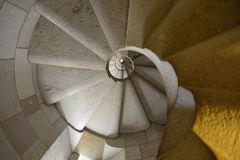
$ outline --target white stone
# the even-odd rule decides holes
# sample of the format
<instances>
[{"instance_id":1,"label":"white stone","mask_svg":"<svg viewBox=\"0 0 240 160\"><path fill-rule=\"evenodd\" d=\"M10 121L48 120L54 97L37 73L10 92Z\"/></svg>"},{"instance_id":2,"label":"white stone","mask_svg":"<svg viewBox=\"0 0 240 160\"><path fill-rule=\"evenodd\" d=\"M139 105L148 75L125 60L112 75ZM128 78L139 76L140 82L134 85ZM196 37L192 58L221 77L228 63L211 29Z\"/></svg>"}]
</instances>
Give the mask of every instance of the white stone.
<instances>
[{"instance_id":1,"label":"white stone","mask_svg":"<svg viewBox=\"0 0 240 160\"><path fill-rule=\"evenodd\" d=\"M24 156L22 156L24 160L34 160L41 159L41 158L45 153L48 149L40 140L38 140L22 155Z\"/></svg>"},{"instance_id":2,"label":"white stone","mask_svg":"<svg viewBox=\"0 0 240 160\"><path fill-rule=\"evenodd\" d=\"M141 146L141 151L143 158L154 157L158 156L157 155L159 150L160 142L159 140L155 140L150 142L149 142Z\"/></svg>"},{"instance_id":3,"label":"white stone","mask_svg":"<svg viewBox=\"0 0 240 160\"><path fill-rule=\"evenodd\" d=\"M77 152L77 148L76 148L83 134L82 132L78 132L73 129L69 126L68 129L69 127L69 133L71 145L72 151L73 151Z\"/></svg>"},{"instance_id":4,"label":"white stone","mask_svg":"<svg viewBox=\"0 0 240 160\"><path fill-rule=\"evenodd\" d=\"M146 57L146 56L143 55L134 59L133 60L135 65L138 66L154 67L155 67L155 65L151 60Z\"/></svg>"},{"instance_id":5,"label":"white stone","mask_svg":"<svg viewBox=\"0 0 240 160\"><path fill-rule=\"evenodd\" d=\"M127 146L135 146L143 144L147 142L147 139L144 131L140 131L142 132L130 133L132 134L127 134L125 139L126 145Z\"/></svg>"},{"instance_id":6,"label":"white stone","mask_svg":"<svg viewBox=\"0 0 240 160\"><path fill-rule=\"evenodd\" d=\"M17 47L26 48L28 48L31 40L34 29L40 17L40 14L39 14L35 11L32 9L31 9L26 18L22 27L19 37ZM21 1L23 0L19 0L17 1Z\"/></svg>"},{"instance_id":7,"label":"white stone","mask_svg":"<svg viewBox=\"0 0 240 160\"><path fill-rule=\"evenodd\" d=\"M122 82L117 82L119 83L115 83L114 86L108 94L104 98L102 102L94 114L91 119L88 123L86 127L100 134L108 137L115 138L118 136L119 123L121 114L122 96L123 86Z\"/></svg>"},{"instance_id":8,"label":"white stone","mask_svg":"<svg viewBox=\"0 0 240 160\"><path fill-rule=\"evenodd\" d=\"M43 104L40 105L40 106L45 114L47 118L50 122L51 123L53 124L55 122L59 119L61 115L60 115L54 106L54 105L47 106L47 105L43 103Z\"/></svg>"},{"instance_id":9,"label":"white stone","mask_svg":"<svg viewBox=\"0 0 240 160\"><path fill-rule=\"evenodd\" d=\"M48 147L50 147L54 141L55 141L58 136L58 134L57 132L46 118L42 110L40 109L28 117L30 123L33 128L39 137L47 146Z\"/></svg>"},{"instance_id":10,"label":"white stone","mask_svg":"<svg viewBox=\"0 0 240 160\"><path fill-rule=\"evenodd\" d=\"M42 160L67 160L71 154L72 153L70 141L69 135L68 128L66 128L51 146L49 149L41 159Z\"/></svg>"},{"instance_id":11,"label":"white stone","mask_svg":"<svg viewBox=\"0 0 240 160\"><path fill-rule=\"evenodd\" d=\"M146 130L145 131L148 141L150 141L158 139L160 139L160 141L163 137L164 133L164 129L165 127L160 125L154 124L152 124L152 126Z\"/></svg>"},{"instance_id":12,"label":"white stone","mask_svg":"<svg viewBox=\"0 0 240 160\"><path fill-rule=\"evenodd\" d=\"M4 133L3 132L2 128L0 126L0 143L6 139L6 137Z\"/></svg>"},{"instance_id":13,"label":"white stone","mask_svg":"<svg viewBox=\"0 0 240 160\"><path fill-rule=\"evenodd\" d=\"M31 96L35 95L34 87L33 85L32 72L31 68L32 69L31 65L28 61L27 58L28 50L26 49L18 49L17 47L16 51L15 64L15 73L16 85L19 99L21 100Z\"/></svg>"},{"instance_id":14,"label":"white stone","mask_svg":"<svg viewBox=\"0 0 240 160\"><path fill-rule=\"evenodd\" d=\"M94 160L97 160L102 159L103 152L104 148L105 140L99 137L95 136L94 135L87 132L84 132L79 145L80 145L80 152L79 154Z\"/></svg>"},{"instance_id":15,"label":"white stone","mask_svg":"<svg viewBox=\"0 0 240 160\"><path fill-rule=\"evenodd\" d=\"M0 159L3 160L21 160L21 159L18 154L17 154L12 146L9 142L10 141L6 140L0 143Z\"/></svg>"},{"instance_id":16,"label":"white stone","mask_svg":"<svg viewBox=\"0 0 240 160\"><path fill-rule=\"evenodd\" d=\"M156 123L161 124L165 124L167 116L167 100L166 95L165 95L148 82L136 74L133 74L132 76L132 80L135 87L139 96L140 98L141 96L141 101L148 115L149 120Z\"/></svg>"},{"instance_id":17,"label":"white stone","mask_svg":"<svg viewBox=\"0 0 240 160\"><path fill-rule=\"evenodd\" d=\"M98 1L90 0L92 6L105 34L110 46L111 46L112 50L115 50L120 48L125 47L126 41L126 30L127 26L128 8L128 0L116 1Z\"/></svg>"},{"instance_id":18,"label":"white stone","mask_svg":"<svg viewBox=\"0 0 240 160\"><path fill-rule=\"evenodd\" d=\"M0 11L0 23L1 21L0 30L0 48L1 52L0 55L0 59L4 59L13 58L15 57L15 50L18 38L19 33L25 17L26 15L26 13L22 10L6 2L5 1Z\"/></svg>"},{"instance_id":19,"label":"white stone","mask_svg":"<svg viewBox=\"0 0 240 160\"><path fill-rule=\"evenodd\" d=\"M102 159L103 160L108 160L113 157L119 153L123 150L123 148L119 148L113 147L109 145L106 143L105 142L104 149Z\"/></svg>"},{"instance_id":20,"label":"white stone","mask_svg":"<svg viewBox=\"0 0 240 160\"><path fill-rule=\"evenodd\" d=\"M79 130L82 130L88 122L94 113L101 103L103 99L113 86L114 85L114 81L110 79L109 79L99 83L100 84L85 89L80 92L57 103L57 106L69 123Z\"/></svg>"},{"instance_id":21,"label":"white stone","mask_svg":"<svg viewBox=\"0 0 240 160\"><path fill-rule=\"evenodd\" d=\"M143 67L137 66L135 69L136 73L140 75L140 76L146 80L151 84L164 93L165 89L164 85L163 80L158 70L156 69L158 68L147 67Z\"/></svg>"},{"instance_id":22,"label":"white stone","mask_svg":"<svg viewBox=\"0 0 240 160\"><path fill-rule=\"evenodd\" d=\"M0 103L0 121L6 120L8 118L16 114L21 111L22 111L18 98L15 85L14 72L14 60L0 60Z\"/></svg>"},{"instance_id":23,"label":"white stone","mask_svg":"<svg viewBox=\"0 0 240 160\"><path fill-rule=\"evenodd\" d=\"M61 67L53 66L42 65L38 65L38 81L40 91L44 99L44 100L47 104L51 104L59 101L63 99L71 96L79 92L80 91L89 87L97 84L107 79L108 78L106 72L106 71L87 70L83 69L78 69Z\"/></svg>"},{"instance_id":24,"label":"white stone","mask_svg":"<svg viewBox=\"0 0 240 160\"><path fill-rule=\"evenodd\" d=\"M174 147L183 140L187 136L189 132L191 132L192 125L193 125L196 112L196 104L193 96L191 92L186 89L182 87L179 87L178 95L176 103L173 108L169 113L168 115L167 122L165 130L165 134L160 148L162 153L165 152Z\"/></svg>"},{"instance_id":25,"label":"white stone","mask_svg":"<svg viewBox=\"0 0 240 160\"><path fill-rule=\"evenodd\" d=\"M36 64L32 64L32 74L33 78L32 76L33 80L34 88L39 104L43 103L43 101L39 88L38 84L37 71L37 65Z\"/></svg>"},{"instance_id":26,"label":"white stone","mask_svg":"<svg viewBox=\"0 0 240 160\"><path fill-rule=\"evenodd\" d=\"M126 82L126 87L124 95L123 109L122 114L120 126L120 132L123 133L127 133L136 132L148 128L150 125L145 112L137 94L131 82L129 81Z\"/></svg>"},{"instance_id":27,"label":"white stone","mask_svg":"<svg viewBox=\"0 0 240 160\"><path fill-rule=\"evenodd\" d=\"M8 1L16 5L22 9L26 10L24 11L29 11L31 8L35 0L10 0Z\"/></svg>"},{"instance_id":28,"label":"white stone","mask_svg":"<svg viewBox=\"0 0 240 160\"><path fill-rule=\"evenodd\" d=\"M56 130L60 133L68 126L67 122L61 117L53 124Z\"/></svg>"},{"instance_id":29,"label":"white stone","mask_svg":"<svg viewBox=\"0 0 240 160\"><path fill-rule=\"evenodd\" d=\"M28 57L30 62L40 64L52 65L86 69L105 70L106 62L84 46L65 32L53 24L45 18L41 17L38 22L37 26L34 31L32 36L31 43L29 51L29 55Z\"/></svg>"},{"instance_id":30,"label":"white stone","mask_svg":"<svg viewBox=\"0 0 240 160\"><path fill-rule=\"evenodd\" d=\"M136 146L132 147L126 147L125 151L126 157L127 160L132 160L141 159L142 158L141 153L139 146Z\"/></svg>"},{"instance_id":31,"label":"white stone","mask_svg":"<svg viewBox=\"0 0 240 160\"><path fill-rule=\"evenodd\" d=\"M125 160L125 150L122 151L116 155L112 158L109 160Z\"/></svg>"},{"instance_id":32,"label":"white stone","mask_svg":"<svg viewBox=\"0 0 240 160\"><path fill-rule=\"evenodd\" d=\"M111 50L103 32L100 26L89 1L89 0L76 1L72 0L71 1L59 0L58 1L52 0L45 1L41 0L36 2L35 7L36 11L48 19L53 23L77 40L106 61L111 54ZM74 12L73 10L74 7Z\"/></svg>"}]
</instances>

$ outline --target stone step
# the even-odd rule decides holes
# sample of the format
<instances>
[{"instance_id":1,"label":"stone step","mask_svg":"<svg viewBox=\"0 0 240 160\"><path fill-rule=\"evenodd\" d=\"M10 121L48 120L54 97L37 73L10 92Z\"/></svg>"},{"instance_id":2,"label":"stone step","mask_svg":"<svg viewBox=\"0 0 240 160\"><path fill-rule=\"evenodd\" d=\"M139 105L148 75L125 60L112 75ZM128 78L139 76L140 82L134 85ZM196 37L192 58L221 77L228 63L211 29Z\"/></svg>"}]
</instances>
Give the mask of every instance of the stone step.
<instances>
[{"instance_id":1,"label":"stone step","mask_svg":"<svg viewBox=\"0 0 240 160\"><path fill-rule=\"evenodd\" d=\"M76 129L81 130L85 127L97 109L100 105L104 97L106 97L107 93L112 89L115 83L112 79L108 79L94 86L84 89L77 93L72 96L62 100L57 103L57 107L58 107L62 114L70 124L76 128Z\"/></svg>"},{"instance_id":2,"label":"stone step","mask_svg":"<svg viewBox=\"0 0 240 160\"><path fill-rule=\"evenodd\" d=\"M239 13L240 1L236 0L230 0L226 2L218 1L206 1L198 0L194 1L184 0L178 0L160 24L156 28L147 41L146 39L145 47L152 50L154 52L163 57L167 57L174 54L202 41L210 38L227 31L239 25L240 15Z\"/></svg>"},{"instance_id":3,"label":"stone step","mask_svg":"<svg viewBox=\"0 0 240 160\"><path fill-rule=\"evenodd\" d=\"M38 65L37 69L38 77L38 84L43 98L47 104L51 104L73 95L81 90L97 84L107 79L108 77L105 71L88 70L82 69L78 69L62 67L43 65Z\"/></svg>"},{"instance_id":4,"label":"stone step","mask_svg":"<svg viewBox=\"0 0 240 160\"><path fill-rule=\"evenodd\" d=\"M144 42L146 38L152 31L159 22L161 22L164 17L170 8L172 4L175 0L149 0L145 1L141 0L130 0L129 5L128 21L127 32L127 44L128 46L132 46L143 47Z\"/></svg>"},{"instance_id":5,"label":"stone step","mask_svg":"<svg viewBox=\"0 0 240 160\"><path fill-rule=\"evenodd\" d=\"M133 60L135 65L137 66L152 67L156 67L154 63L149 59L145 56L143 55L138 57L134 59Z\"/></svg>"},{"instance_id":6,"label":"stone step","mask_svg":"<svg viewBox=\"0 0 240 160\"><path fill-rule=\"evenodd\" d=\"M89 49L100 57L106 60L111 54L111 50L103 32L89 1L90 0L83 0L79 1L71 0L67 1L63 0L37 0L34 6L34 9L43 16L49 20L70 35L84 45Z\"/></svg>"},{"instance_id":7,"label":"stone step","mask_svg":"<svg viewBox=\"0 0 240 160\"><path fill-rule=\"evenodd\" d=\"M135 132L146 129L146 128L150 127L150 125L148 119L141 103L133 85L131 81L126 81L126 86L123 99L122 114L120 126L120 133L128 133Z\"/></svg>"},{"instance_id":8,"label":"stone step","mask_svg":"<svg viewBox=\"0 0 240 160\"><path fill-rule=\"evenodd\" d=\"M167 102L166 95L165 95L149 83L145 80L136 74L133 74L131 78L132 81L134 85L139 96L140 98L141 96L141 101L144 107L150 121L160 124L165 124L167 116Z\"/></svg>"},{"instance_id":9,"label":"stone step","mask_svg":"<svg viewBox=\"0 0 240 160\"><path fill-rule=\"evenodd\" d=\"M123 83L121 82L117 82L113 85L115 85L111 91L106 95L102 101L102 102L96 111L93 115L91 119L86 126L89 129L101 135L111 138L116 138L118 135L120 117L121 113L122 97L123 87Z\"/></svg>"},{"instance_id":10,"label":"stone step","mask_svg":"<svg viewBox=\"0 0 240 160\"><path fill-rule=\"evenodd\" d=\"M110 0L104 0L100 1L90 0L92 6L105 34L108 41L113 51L120 48L125 47L126 43L126 32L127 24L128 10L129 0L114 0L108 1Z\"/></svg>"},{"instance_id":11,"label":"stone step","mask_svg":"<svg viewBox=\"0 0 240 160\"><path fill-rule=\"evenodd\" d=\"M104 149L102 159L103 160L108 160L116 156L122 152L123 151L125 150L122 148L113 147L109 145L106 143L105 142Z\"/></svg>"},{"instance_id":12,"label":"stone step","mask_svg":"<svg viewBox=\"0 0 240 160\"><path fill-rule=\"evenodd\" d=\"M37 26L34 31L32 37L29 52L28 58L30 62L40 64L71 67L76 68L90 69L101 70L105 70L106 62L101 58L87 48L69 35L65 32L56 26L44 17L40 17Z\"/></svg>"}]
</instances>

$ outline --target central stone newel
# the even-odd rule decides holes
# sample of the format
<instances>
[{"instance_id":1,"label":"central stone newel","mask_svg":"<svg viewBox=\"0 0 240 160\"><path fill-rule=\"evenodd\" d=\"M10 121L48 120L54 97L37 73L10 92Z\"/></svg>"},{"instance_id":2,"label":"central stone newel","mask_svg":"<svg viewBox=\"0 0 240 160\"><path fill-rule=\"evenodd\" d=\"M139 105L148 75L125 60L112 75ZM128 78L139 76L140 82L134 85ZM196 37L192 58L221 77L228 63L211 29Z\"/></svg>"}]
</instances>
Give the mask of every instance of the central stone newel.
<instances>
[{"instance_id":1,"label":"central stone newel","mask_svg":"<svg viewBox=\"0 0 240 160\"><path fill-rule=\"evenodd\" d=\"M134 64L131 58L125 54L120 52L118 52L111 56L108 62L107 69L108 72L111 77L116 80L122 80L126 79L133 73L134 69Z\"/></svg>"}]
</instances>

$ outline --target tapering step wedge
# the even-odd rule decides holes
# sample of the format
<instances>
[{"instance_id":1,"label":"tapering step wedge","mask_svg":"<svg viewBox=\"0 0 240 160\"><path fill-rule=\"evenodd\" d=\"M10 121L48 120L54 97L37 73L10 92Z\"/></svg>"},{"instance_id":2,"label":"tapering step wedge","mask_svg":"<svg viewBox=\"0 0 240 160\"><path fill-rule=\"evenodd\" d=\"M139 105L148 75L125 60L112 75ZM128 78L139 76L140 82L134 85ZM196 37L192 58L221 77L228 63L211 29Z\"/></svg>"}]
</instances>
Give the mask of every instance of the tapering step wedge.
<instances>
[{"instance_id":1,"label":"tapering step wedge","mask_svg":"<svg viewBox=\"0 0 240 160\"><path fill-rule=\"evenodd\" d=\"M49 104L55 103L76 93L82 90L95 85L107 79L108 79L108 77L105 71L88 70L84 69L78 69L62 67L54 66L42 65L38 65L37 68L38 86L39 84L40 91L43 98L46 103Z\"/></svg>"},{"instance_id":2,"label":"tapering step wedge","mask_svg":"<svg viewBox=\"0 0 240 160\"><path fill-rule=\"evenodd\" d=\"M123 82L116 82L111 90L102 100L102 101L100 105L86 126L89 129L101 135L111 138L116 138L118 135L119 124L121 112L122 98L123 86Z\"/></svg>"},{"instance_id":3,"label":"tapering step wedge","mask_svg":"<svg viewBox=\"0 0 240 160\"><path fill-rule=\"evenodd\" d=\"M88 49L59 28L46 19L41 16L36 27L33 33L29 51L28 58L31 63L51 65L77 68L90 69L101 70L105 70L105 66L106 64L104 60Z\"/></svg>"},{"instance_id":4,"label":"tapering step wedge","mask_svg":"<svg viewBox=\"0 0 240 160\"><path fill-rule=\"evenodd\" d=\"M149 120L156 123L161 124L165 124L167 116L167 102L166 95L165 95L160 91L153 86L145 80L139 76L135 74L133 74L131 78L132 81L135 87L138 94L141 99L140 99L148 115Z\"/></svg>"},{"instance_id":5,"label":"tapering step wedge","mask_svg":"<svg viewBox=\"0 0 240 160\"><path fill-rule=\"evenodd\" d=\"M111 50L103 32L89 1L90 0L83 0L79 1L71 0L65 1L67 0L37 0L34 6L34 9L43 16L77 40L97 55L105 60L111 55Z\"/></svg>"},{"instance_id":6,"label":"tapering step wedge","mask_svg":"<svg viewBox=\"0 0 240 160\"><path fill-rule=\"evenodd\" d=\"M195 0L191 1L187 0L178 0L177 2L169 12L163 20L156 28L146 42L144 46L149 49L156 53L160 56L167 57L194 45L204 40L208 39L232 29L239 26L240 14L239 15L240 1L238 0L230 0L226 1L212 0L213 1Z\"/></svg>"},{"instance_id":7,"label":"tapering step wedge","mask_svg":"<svg viewBox=\"0 0 240 160\"><path fill-rule=\"evenodd\" d=\"M108 79L94 86L84 89L72 96L62 100L57 103L57 106L67 121L78 130L82 130L87 124L95 112L96 110L100 105L103 99L109 92L113 87L115 82L111 79Z\"/></svg>"},{"instance_id":8,"label":"tapering step wedge","mask_svg":"<svg viewBox=\"0 0 240 160\"><path fill-rule=\"evenodd\" d=\"M133 85L131 81L127 80L126 83L125 91L123 97L122 115L121 116L120 128L119 132L122 133L128 133L140 131L146 129L150 127L150 124L147 117L142 105L137 94Z\"/></svg>"},{"instance_id":9,"label":"tapering step wedge","mask_svg":"<svg viewBox=\"0 0 240 160\"><path fill-rule=\"evenodd\" d=\"M109 43L110 46L113 51L120 48L125 47L126 43L126 36L127 22L128 12L129 0L103 0L99 1L94 0L90 0L91 3L96 15Z\"/></svg>"}]
</instances>

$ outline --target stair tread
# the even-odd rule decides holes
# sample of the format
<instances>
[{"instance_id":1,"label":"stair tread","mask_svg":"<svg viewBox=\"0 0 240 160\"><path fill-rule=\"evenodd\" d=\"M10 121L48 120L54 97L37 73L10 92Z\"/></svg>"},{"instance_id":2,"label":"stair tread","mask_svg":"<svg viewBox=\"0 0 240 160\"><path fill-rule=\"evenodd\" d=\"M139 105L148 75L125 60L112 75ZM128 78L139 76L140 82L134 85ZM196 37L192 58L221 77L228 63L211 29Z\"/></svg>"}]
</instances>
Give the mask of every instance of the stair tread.
<instances>
[{"instance_id":1,"label":"stair tread","mask_svg":"<svg viewBox=\"0 0 240 160\"><path fill-rule=\"evenodd\" d=\"M240 15L239 13L240 1L236 0L230 0L226 2L214 0L215 1L208 1L198 0L194 1L182 0L177 2L164 19L159 25L146 42L145 47L149 48L159 55L163 57L167 57L172 55L191 46L204 40L215 36L226 31L238 26L239 25Z\"/></svg>"},{"instance_id":2,"label":"stair tread","mask_svg":"<svg viewBox=\"0 0 240 160\"><path fill-rule=\"evenodd\" d=\"M120 119L121 108L122 98L123 85L122 82L116 82L116 84L115 85L102 101L102 102L96 111L93 115L91 119L86 126L88 129L92 130L97 133L111 138L114 138L118 136L119 123Z\"/></svg>"},{"instance_id":3,"label":"stair tread","mask_svg":"<svg viewBox=\"0 0 240 160\"><path fill-rule=\"evenodd\" d=\"M42 65L38 65L37 67L38 81L40 91L46 103L51 104L70 96L74 94L83 89L84 89L101 82L107 79L108 77L105 71L88 70L84 69L78 69L70 68L55 66Z\"/></svg>"},{"instance_id":4,"label":"stair tread","mask_svg":"<svg viewBox=\"0 0 240 160\"><path fill-rule=\"evenodd\" d=\"M110 0L106 0L98 1L92 0L90 1L92 5L92 6L105 34L110 46L111 46L112 50L115 50L120 48L125 47L126 41L125 43L126 37L127 20L128 12L128 6L129 0L114 0L108 1Z\"/></svg>"},{"instance_id":5,"label":"stair tread","mask_svg":"<svg viewBox=\"0 0 240 160\"><path fill-rule=\"evenodd\" d=\"M158 70L157 69L157 68L148 67L136 66L135 71L136 73L147 81L161 91L164 92L165 89L162 78Z\"/></svg>"},{"instance_id":6,"label":"stair tread","mask_svg":"<svg viewBox=\"0 0 240 160\"><path fill-rule=\"evenodd\" d=\"M102 160L108 160L116 156L118 155L116 154L118 154L125 149L121 148L113 147L109 145L106 143L105 142L104 149Z\"/></svg>"},{"instance_id":7,"label":"stair tread","mask_svg":"<svg viewBox=\"0 0 240 160\"><path fill-rule=\"evenodd\" d=\"M129 5L128 21L127 32L127 44L128 46L132 46L143 47L143 45L145 38L155 27L164 17L167 12L168 12L169 8L174 0L149 0L145 1L141 0L130 0Z\"/></svg>"},{"instance_id":8,"label":"stair tread","mask_svg":"<svg viewBox=\"0 0 240 160\"><path fill-rule=\"evenodd\" d=\"M148 115L150 121L160 124L165 124L167 116L167 102L166 95L165 95L157 89L155 88L145 80L139 76L135 74L131 76L131 78L138 94L141 99L141 101Z\"/></svg>"},{"instance_id":9,"label":"stair tread","mask_svg":"<svg viewBox=\"0 0 240 160\"><path fill-rule=\"evenodd\" d=\"M126 86L124 95L124 99L122 109L122 114L120 126L120 133L128 133L140 131L150 127L150 125L145 112L136 92L134 88L132 83L130 81L126 81Z\"/></svg>"},{"instance_id":10,"label":"stair tread","mask_svg":"<svg viewBox=\"0 0 240 160\"><path fill-rule=\"evenodd\" d=\"M138 58L133 59L135 65L138 66L154 67L156 67L154 63L149 59L145 56L141 55L143 56L136 57Z\"/></svg>"},{"instance_id":11,"label":"stair tread","mask_svg":"<svg viewBox=\"0 0 240 160\"><path fill-rule=\"evenodd\" d=\"M62 113L62 114L70 124L74 126L76 129L81 130L85 127L96 110L99 106L102 101L102 100L106 95L112 88L115 82L110 79L108 79L94 86L84 89L72 96L62 100L57 103L57 107L59 108Z\"/></svg>"},{"instance_id":12,"label":"stair tread","mask_svg":"<svg viewBox=\"0 0 240 160\"><path fill-rule=\"evenodd\" d=\"M61 66L80 68L88 69L105 70L105 66L106 64L103 59L102 59L95 54L69 35L53 24L48 20L43 17L40 17L37 26L34 31L32 37L31 44L28 57L31 63L44 64L50 65Z\"/></svg>"},{"instance_id":13,"label":"stair tread","mask_svg":"<svg viewBox=\"0 0 240 160\"><path fill-rule=\"evenodd\" d=\"M179 82L184 86L200 88L205 88L221 90L232 91L240 91L240 69L240 55L239 53L240 27L237 28L215 37L200 43L189 48L169 58L169 62L173 65L179 78Z\"/></svg>"},{"instance_id":14,"label":"stair tread","mask_svg":"<svg viewBox=\"0 0 240 160\"><path fill-rule=\"evenodd\" d=\"M85 0L78 1L72 0L65 1L65 0L39 0L34 4L34 9L43 16L48 19L53 23L70 35L96 54L100 57L106 60L111 54L111 50L103 32L99 23L96 17L89 1Z\"/></svg>"}]
</instances>

